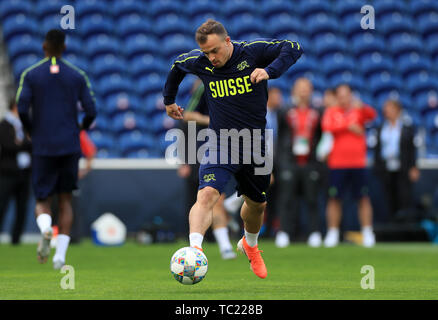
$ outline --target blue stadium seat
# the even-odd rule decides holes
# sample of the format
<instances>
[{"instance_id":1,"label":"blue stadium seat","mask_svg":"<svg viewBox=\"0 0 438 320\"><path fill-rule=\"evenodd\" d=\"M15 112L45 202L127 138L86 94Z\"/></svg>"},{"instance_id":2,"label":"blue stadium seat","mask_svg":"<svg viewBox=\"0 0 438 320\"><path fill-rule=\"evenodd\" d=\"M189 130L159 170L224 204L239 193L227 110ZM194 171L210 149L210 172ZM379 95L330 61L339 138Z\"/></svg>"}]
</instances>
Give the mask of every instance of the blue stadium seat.
<instances>
[{"instance_id":1,"label":"blue stadium seat","mask_svg":"<svg viewBox=\"0 0 438 320\"><path fill-rule=\"evenodd\" d=\"M244 15L248 14L256 16L257 14L257 6L255 2L254 1L244 0L227 0L221 7L223 16L228 18L229 19L238 17Z\"/></svg>"},{"instance_id":2,"label":"blue stadium seat","mask_svg":"<svg viewBox=\"0 0 438 320\"><path fill-rule=\"evenodd\" d=\"M309 17L317 15L322 13L326 14L330 14L332 12L332 8L330 4L326 1L322 0L311 0L307 1L301 1L299 5L298 6L298 10L299 14L303 19L307 19Z\"/></svg>"},{"instance_id":3,"label":"blue stadium seat","mask_svg":"<svg viewBox=\"0 0 438 320\"><path fill-rule=\"evenodd\" d=\"M219 2L204 0L192 0L188 2L187 7L187 13L192 21L200 17L204 17L203 18L207 15L217 15L220 10L220 6L221 6ZM198 25L196 25L197 29Z\"/></svg>"},{"instance_id":4,"label":"blue stadium seat","mask_svg":"<svg viewBox=\"0 0 438 320\"><path fill-rule=\"evenodd\" d=\"M150 126L151 131L155 134L158 134L163 133L170 129L175 127L176 123L176 121L168 116L165 112L161 113L158 113L152 117L151 121Z\"/></svg>"},{"instance_id":5,"label":"blue stadium seat","mask_svg":"<svg viewBox=\"0 0 438 320\"><path fill-rule=\"evenodd\" d=\"M131 36L133 36L151 33L153 29L153 23L148 19L138 14L131 14L131 15L123 17L117 21L117 33L121 39L125 39Z\"/></svg>"},{"instance_id":6,"label":"blue stadium seat","mask_svg":"<svg viewBox=\"0 0 438 320\"><path fill-rule=\"evenodd\" d=\"M401 92L402 82L400 78L394 74L384 71L374 75L369 79L368 83L370 91L376 99L380 94L388 94L392 92Z\"/></svg>"},{"instance_id":7,"label":"blue stadium seat","mask_svg":"<svg viewBox=\"0 0 438 320\"><path fill-rule=\"evenodd\" d=\"M151 55L161 54L160 46L157 44L159 43L158 39L154 36L139 35L134 37L131 37L125 40L124 44L123 49L126 59L132 60L136 58L145 54L153 54Z\"/></svg>"},{"instance_id":8,"label":"blue stadium seat","mask_svg":"<svg viewBox=\"0 0 438 320\"><path fill-rule=\"evenodd\" d=\"M186 7L183 3L183 2L171 0L162 0L160 1L153 1L148 5L148 9L149 15L155 19L165 16L169 14L180 15L185 15L186 11Z\"/></svg>"},{"instance_id":9,"label":"blue stadium seat","mask_svg":"<svg viewBox=\"0 0 438 320\"><path fill-rule=\"evenodd\" d=\"M320 36L329 33L337 34L339 30L339 25L336 19L332 16L328 15L324 13L319 14L314 16L310 16L306 21L305 25L309 36L312 40L318 36Z\"/></svg>"},{"instance_id":10,"label":"blue stadium seat","mask_svg":"<svg viewBox=\"0 0 438 320\"><path fill-rule=\"evenodd\" d=\"M253 15L249 14L244 14L230 20L230 24L227 28L229 35L234 39L245 39L244 35L253 33L257 33L262 34L264 29L262 24L261 24L259 19Z\"/></svg>"},{"instance_id":11,"label":"blue stadium seat","mask_svg":"<svg viewBox=\"0 0 438 320\"><path fill-rule=\"evenodd\" d=\"M426 42L427 51L433 59L434 58L438 58L438 34L436 35L434 35L428 38Z\"/></svg>"},{"instance_id":12,"label":"blue stadium seat","mask_svg":"<svg viewBox=\"0 0 438 320\"><path fill-rule=\"evenodd\" d=\"M9 57L12 62L19 57L25 55L29 54L33 54L37 55L42 54L42 44L40 41L36 40L29 34L25 34L23 35L19 35L14 37L8 42L7 49Z\"/></svg>"},{"instance_id":13,"label":"blue stadium seat","mask_svg":"<svg viewBox=\"0 0 438 320\"><path fill-rule=\"evenodd\" d=\"M43 57L42 55L31 54L29 55L24 55L18 58L14 61L13 68L13 73L17 84L22 72L29 67L44 58Z\"/></svg>"},{"instance_id":14,"label":"blue stadium seat","mask_svg":"<svg viewBox=\"0 0 438 320\"><path fill-rule=\"evenodd\" d=\"M283 14L277 15L268 19L267 24L267 30L270 37L277 38L282 34L293 33L300 34L304 33L303 25L300 19L289 14Z\"/></svg>"},{"instance_id":15,"label":"blue stadium seat","mask_svg":"<svg viewBox=\"0 0 438 320\"><path fill-rule=\"evenodd\" d=\"M383 39L379 36L373 33L369 32L364 32L357 35L353 37L352 42L352 51L356 58L360 59L366 56L370 56L376 52L383 54L386 50L386 45Z\"/></svg>"},{"instance_id":16,"label":"blue stadium seat","mask_svg":"<svg viewBox=\"0 0 438 320\"><path fill-rule=\"evenodd\" d=\"M100 95L104 99L112 94L119 93L129 93L133 90L134 86L131 80L127 77L123 77L119 75L114 74L109 77L104 77L99 81L97 86L98 90L96 90Z\"/></svg>"},{"instance_id":17,"label":"blue stadium seat","mask_svg":"<svg viewBox=\"0 0 438 320\"><path fill-rule=\"evenodd\" d=\"M339 53L331 57L329 57L322 60L322 70L324 71L326 78L330 78L335 75L340 74L346 71L355 72L356 66L355 61L350 57Z\"/></svg>"},{"instance_id":18,"label":"blue stadium seat","mask_svg":"<svg viewBox=\"0 0 438 320\"><path fill-rule=\"evenodd\" d=\"M19 14L14 16L9 16L6 20L2 21L3 37L6 43L14 37L14 36L26 34L35 34L39 28L36 20L29 16L26 16L22 14Z\"/></svg>"},{"instance_id":19,"label":"blue stadium seat","mask_svg":"<svg viewBox=\"0 0 438 320\"><path fill-rule=\"evenodd\" d=\"M113 32L114 24L111 19L107 18L100 14L94 14L84 18L80 20L80 27L79 31L80 31L84 40L88 40L90 37L103 34L107 35L111 35Z\"/></svg>"},{"instance_id":20,"label":"blue stadium seat","mask_svg":"<svg viewBox=\"0 0 438 320\"><path fill-rule=\"evenodd\" d=\"M368 30L366 30L362 29L361 24L361 20L363 16L361 14L357 14L355 15L350 15L346 17L342 20L342 30L341 30L348 39L351 40L356 38L362 36L367 33L372 33Z\"/></svg>"},{"instance_id":21,"label":"blue stadium seat","mask_svg":"<svg viewBox=\"0 0 438 320\"><path fill-rule=\"evenodd\" d=\"M73 54L67 54L63 56L63 58L77 67L86 72L89 77L91 76L91 74L88 70L88 65L89 67L88 61L89 60L85 59L79 55Z\"/></svg>"},{"instance_id":22,"label":"blue stadium seat","mask_svg":"<svg viewBox=\"0 0 438 320\"><path fill-rule=\"evenodd\" d=\"M100 56L103 56L109 54L117 55L120 51L120 45L115 37L113 38L106 35L98 35L87 40L85 44L86 52L90 60L93 60Z\"/></svg>"},{"instance_id":23,"label":"blue stadium seat","mask_svg":"<svg viewBox=\"0 0 438 320\"><path fill-rule=\"evenodd\" d=\"M153 94L147 95L143 101L143 107L145 112L148 117L151 117L156 114L161 113L165 113L165 107L163 102L163 98L161 93L157 93Z\"/></svg>"},{"instance_id":24,"label":"blue stadium seat","mask_svg":"<svg viewBox=\"0 0 438 320\"><path fill-rule=\"evenodd\" d=\"M403 15L399 13L394 13L383 19L379 23L379 21L375 22L380 24L382 31L386 38L389 39L395 35L403 33L410 33L414 31L414 22L410 15Z\"/></svg>"},{"instance_id":25,"label":"blue stadium seat","mask_svg":"<svg viewBox=\"0 0 438 320\"><path fill-rule=\"evenodd\" d=\"M4 21L9 18L20 14L27 15L32 11L32 6L31 2L23 0L13 0L9 1L2 1L0 4L0 21Z\"/></svg>"},{"instance_id":26,"label":"blue stadium seat","mask_svg":"<svg viewBox=\"0 0 438 320\"><path fill-rule=\"evenodd\" d=\"M333 88L335 88L340 85L343 84L348 84L353 90L361 93L365 86L364 81L363 81L361 76L357 73L352 73L354 72L348 70L340 73L338 73L329 78L329 86Z\"/></svg>"},{"instance_id":27,"label":"blue stadium seat","mask_svg":"<svg viewBox=\"0 0 438 320\"><path fill-rule=\"evenodd\" d=\"M414 128L418 128L422 123L421 115L417 112L413 110L403 110L402 114L402 118L404 122L408 123L414 126Z\"/></svg>"},{"instance_id":28,"label":"blue stadium seat","mask_svg":"<svg viewBox=\"0 0 438 320\"><path fill-rule=\"evenodd\" d=\"M157 73L151 73L151 74L141 77L137 82L137 91L143 98L150 94L161 92L164 86L166 78Z\"/></svg>"},{"instance_id":29,"label":"blue stadium seat","mask_svg":"<svg viewBox=\"0 0 438 320\"><path fill-rule=\"evenodd\" d=\"M112 54L105 55L101 55L94 59L92 63L92 68L93 74L96 79L115 73L119 73L121 74L127 71L128 64L125 60Z\"/></svg>"},{"instance_id":30,"label":"blue stadium seat","mask_svg":"<svg viewBox=\"0 0 438 320\"><path fill-rule=\"evenodd\" d=\"M147 131L149 128L149 122L145 115L141 113L129 111L115 113L113 118L112 123L113 132L119 134L136 130L143 132Z\"/></svg>"},{"instance_id":31,"label":"blue stadium seat","mask_svg":"<svg viewBox=\"0 0 438 320\"><path fill-rule=\"evenodd\" d=\"M408 53L415 52L421 54L424 50L424 45L421 40L417 37L407 33L397 35L393 36L390 41L390 49L394 57L397 58Z\"/></svg>"},{"instance_id":32,"label":"blue stadium seat","mask_svg":"<svg viewBox=\"0 0 438 320\"><path fill-rule=\"evenodd\" d=\"M67 35L65 43L66 45L66 49L64 53L65 54L73 54L80 55L85 54L85 51L83 47L83 43L79 37L76 37L71 35Z\"/></svg>"},{"instance_id":33,"label":"blue stadium seat","mask_svg":"<svg viewBox=\"0 0 438 320\"><path fill-rule=\"evenodd\" d=\"M390 73L394 71L394 64L391 58L387 56L384 56L379 53L375 53L370 56L366 56L360 59L360 69L363 75L367 78L369 78L375 74L381 72L386 71Z\"/></svg>"},{"instance_id":34,"label":"blue stadium seat","mask_svg":"<svg viewBox=\"0 0 438 320\"><path fill-rule=\"evenodd\" d=\"M418 29L419 31L422 35L424 39L427 39L433 36L434 36L438 35L438 13L434 12L431 12L418 21Z\"/></svg>"},{"instance_id":35,"label":"blue stadium seat","mask_svg":"<svg viewBox=\"0 0 438 320\"><path fill-rule=\"evenodd\" d=\"M284 81L286 80L282 78L278 78L276 79L268 80L268 87L275 87L280 89L284 95L289 95L291 85L289 81Z\"/></svg>"},{"instance_id":36,"label":"blue stadium seat","mask_svg":"<svg viewBox=\"0 0 438 320\"><path fill-rule=\"evenodd\" d=\"M104 149L109 150L113 148L115 144L115 140L113 135L112 134L108 132L102 131L95 129L97 130L91 130L89 134L90 139L92 140L95 145L97 149Z\"/></svg>"},{"instance_id":37,"label":"blue stadium seat","mask_svg":"<svg viewBox=\"0 0 438 320\"><path fill-rule=\"evenodd\" d=\"M416 109L421 111L424 113L428 113L431 111L438 110L438 92L432 92L426 92L418 94L416 98L414 99L415 107Z\"/></svg>"},{"instance_id":38,"label":"blue stadium seat","mask_svg":"<svg viewBox=\"0 0 438 320\"><path fill-rule=\"evenodd\" d=\"M106 1L92 0L76 0L76 2L74 6L75 8L75 13L80 20L84 20L83 19L96 14L102 15L106 15L108 12L108 5L104 2Z\"/></svg>"},{"instance_id":39,"label":"blue stadium seat","mask_svg":"<svg viewBox=\"0 0 438 320\"><path fill-rule=\"evenodd\" d=\"M179 34L165 38L163 46L163 57L167 60L174 60L178 56L184 53L186 53L198 48L197 44L193 37L190 37Z\"/></svg>"},{"instance_id":40,"label":"blue stadium seat","mask_svg":"<svg viewBox=\"0 0 438 320\"><path fill-rule=\"evenodd\" d=\"M124 113L128 111L133 112L140 114L142 111L142 104L139 98L136 94L132 93L128 95L125 93L117 93L107 97L105 101L105 111L108 116L113 117L119 114Z\"/></svg>"},{"instance_id":41,"label":"blue stadium seat","mask_svg":"<svg viewBox=\"0 0 438 320\"><path fill-rule=\"evenodd\" d=\"M176 15L178 14L167 14L160 17L155 21L154 32L159 38L163 38L169 35L180 34L190 36L194 36L189 32L191 32L190 23L184 16Z\"/></svg>"},{"instance_id":42,"label":"blue stadium seat","mask_svg":"<svg viewBox=\"0 0 438 320\"><path fill-rule=\"evenodd\" d=\"M356 14L360 13L362 6L366 5L368 3L364 0L342 0L340 1L336 1L335 5L334 6L334 11L337 15L339 19L343 20L348 17Z\"/></svg>"},{"instance_id":43,"label":"blue stadium seat","mask_svg":"<svg viewBox=\"0 0 438 320\"><path fill-rule=\"evenodd\" d=\"M408 7L403 1L393 0L381 0L373 2L373 6L375 10L375 14L377 19L379 19L379 21L382 21L389 17L394 13L404 14L409 12L409 8Z\"/></svg>"},{"instance_id":44,"label":"blue stadium seat","mask_svg":"<svg viewBox=\"0 0 438 320\"><path fill-rule=\"evenodd\" d=\"M438 12L438 4L436 1L430 0L417 0L415 1L411 1L410 4L410 11L414 18L418 19L418 21L422 20L423 15L427 15L431 12Z\"/></svg>"},{"instance_id":45,"label":"blue stadium seat","mask_svg":"<svg viewBox=\"0 0 438 320\"><path fill-rule=\"evenodd\" d=\"M155 144L154 138L152 135L144 133L138 130L134 130L134 131L121 134L118 138L118 143L121 154L125 157L133 152L142 152L142 154L146 155L148 150L153 148Z\"/></svg>"},{"instance_id":46,"label":"blue stadium seat","mask_svg":"<svg viewBox=\"0 0 438 320\"><path fill-rule=\"evenodd\" d=\"M425 124L426 130L430 133L437 133L438 131L438 109L433 112L428 114L428 115L426 118ZM437 141L438 143L438 140Z\"/></svg>"},{"instance_id":47,"label":"blue stadium seat","mask_svg":"<svg viewBox=\"0 0 438 320\"><path fill-rule=\"evenodd\" d=\"M117 0L119 1L114 1L113 5L111 9L113 17L118 20L119 20L123 17L133 15L131 14L136 14L141 15L144 19L148 9L148 4L142 1L132 0Z\"/></svg>"},{"instance_id":48,"label":"blue stadium seat","mask_svg":"<svg viewBox=\"0 0 438 320\"><path fill-rule=\"evenodd\" d=\"M138 78L147 75L151 73L157 73L165 75L169 71L171 66L167 63L160 57L149 54L144 54L139 56L131 60L128 66L129 71L134 78Z\"/></svg>"},{"instance_id":49,"label":"blue stadium seat","mask_svg":"<svg viewBox=\"0 0 438 320\"><path fill-rule=\"evenodd\" d=\"M99 113L92 125L90 127L90 133L93 132L98 132L94 135L96 135L96 139L101 137L99 136L104 135L111 135L113 131L112 124L112 123L108 117L105 112L99 112ZM106 138L102 140L106 141Z\"/></svg>"},{"instance_id":50,"label":"blue stadium seat","mask_svg":"<svg viewBox=\"0 0 438 320\"><path fill-rule=\"evenodd\" d=\"M419 74L414 74L410 76L407 80L407 89L414 97L422 93L426 93L431 91L438 92L438 81L436 77L434 77L426 72L423 72Z\"/></svg>"},{"instance_id":51,"label":"blue stadium seat","mask_svg":"<svg viewBox=\"0 0 438 320\"><path fill-rule=\"evenodd\" d=\"M319 59L323 59L329 55L332 56L336 53L340 52L345 54L349 49L347 43L343 37L338 37L334 34L328 33L315 39L314 47L314 51Z\"/></svg>"},{"instance_id":52,"label":"blue stadium seat","mask_svg":"<svg viewBox=\"0 0 438 320\"><path fill-rule=\"evenodd\" d=\"M38 30L39 33L41 37L44 37L47 32L52 29L57 29L61 30L61 22L62 16L58 15L47 15L42 21L41 26ZM68 31L63 30L64 32L68 34Z\"/></svg>"},{"instance_id":53,"label":"blue stadium seat","mask_svg":"<svg viewBox=\"0 0 438 320\"><path fill-rule=\"evenodd\" d=\"M424 55L420 55L414 52L408 55L406 55L400 58L397 63L398 69L403 77L407 77L415 73L419 73L423 71L428 71L432 69L432 63L428 57Z\"/></svg>"},{"instance_id":54,"label":"blue stadium seat","mask_svg":"<svg viewBox=\"0 0 438 320\"><path fill-rule=\"evenodd\" d=\"M286 73L288 74L300 76L303 75L308 72L315 72L319 70L320 69L317 61L313 56L308 54L303 54L300 58Z\"/></svg>"},{"instance_id":55,"label":"blue stadium seat","mask_svg":"<svg viewBox=\"0 0 438 320\"><path fill-rule=\"evenodd\" d=\"M287 0L272 0L270 1L262 1L262 2L259 9L260 16L261 14L265 19L269 19L275 16L279 17L278 16L285 13L290 14L298 15L298 10L295 5L291 2Z\"/></svg>"},{"instance_id":56,"label":"blue stadium seat","mask_svg":"<svg viewBox=\"0 0 438 320\"><path fill-rule=\"evenodd\" d=\"M73 5L70 1L64 0L49 0L45 1L38 1L35 7L34 8L36 15L37 15L39 20L43 20L48 17L57 16L61 16L61 8L65 5Z\"/></svg>"}]
</instances>

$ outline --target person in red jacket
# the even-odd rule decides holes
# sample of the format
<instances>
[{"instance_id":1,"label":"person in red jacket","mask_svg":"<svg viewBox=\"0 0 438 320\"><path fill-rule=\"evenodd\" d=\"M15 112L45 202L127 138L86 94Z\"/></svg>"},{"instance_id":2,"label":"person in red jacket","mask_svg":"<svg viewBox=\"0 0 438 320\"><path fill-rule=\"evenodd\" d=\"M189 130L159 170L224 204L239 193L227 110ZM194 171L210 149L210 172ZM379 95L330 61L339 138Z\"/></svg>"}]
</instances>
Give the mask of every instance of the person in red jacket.
<instances>
[{"instance_id":1,"label":"person in red jacket","mask_svg":"<svg viewBox=\"0 0 438 320\"><path fill-rule=\"evenodd\" d=\"M342 212L342 199L347 189L350 189L353 197L358 203L358 210L364 247L372 247L375 243L375 237L372 227L372 208L368 193L368 179L366 165L366 155L367 151L365 131L364 125L376 117L376 111L371 107L353 98L352 91L348 85L342 84L336 88L336 93L338 105L330 108L325 112L322 122L322 130L333 134L333 147L328 157L329 177L329 197L326 210L328 229L324 242L325 247L335 247L339 242L339 229Z\"/></svg>"}]
</instances>

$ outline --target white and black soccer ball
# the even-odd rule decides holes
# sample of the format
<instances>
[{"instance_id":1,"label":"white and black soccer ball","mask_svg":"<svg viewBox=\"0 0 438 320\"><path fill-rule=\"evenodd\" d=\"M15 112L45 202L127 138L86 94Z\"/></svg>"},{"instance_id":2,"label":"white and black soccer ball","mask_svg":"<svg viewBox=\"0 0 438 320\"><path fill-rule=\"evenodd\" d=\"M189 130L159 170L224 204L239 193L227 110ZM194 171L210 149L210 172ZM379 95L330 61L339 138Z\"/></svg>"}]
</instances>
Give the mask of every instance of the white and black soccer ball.
<instances>
[{"instance_id":1,"label":"white and black soccer ball","mask_svg":"<svg viewBox=\"0 0 438 320\"><path fill-rule=\"evenodd\" d=\"M208 270L208 262L207 258L203 252L193 247L185 247L176 251L172 257L170 263L170 269L172 274L177 281L183 284L190 285L195 284L201 281L205 276Z\"/></svg>"}]
</instances>

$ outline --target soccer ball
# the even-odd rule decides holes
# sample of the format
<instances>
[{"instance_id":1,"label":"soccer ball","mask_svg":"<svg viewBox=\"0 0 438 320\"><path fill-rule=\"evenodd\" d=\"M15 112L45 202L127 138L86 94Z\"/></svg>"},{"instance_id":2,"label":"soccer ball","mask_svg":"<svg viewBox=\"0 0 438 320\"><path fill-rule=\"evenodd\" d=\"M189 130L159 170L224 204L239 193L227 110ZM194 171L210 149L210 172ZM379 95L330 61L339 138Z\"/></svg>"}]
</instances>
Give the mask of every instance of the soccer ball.
<instances>
[{"instance_id":1,"label":"soccer ball","mask_svg":"<svg viewBox=\"0 0 438 320\"><path fill-rule=\"evenodd\" d=\"M208 262L207 258L203 252L193 247L185 247L176 251L172 257L170 263L170 269L172 274L177 281L183 284L190 285L195 284L201 281L205 276L208 270Z\"/></svg>"}]
</instances>

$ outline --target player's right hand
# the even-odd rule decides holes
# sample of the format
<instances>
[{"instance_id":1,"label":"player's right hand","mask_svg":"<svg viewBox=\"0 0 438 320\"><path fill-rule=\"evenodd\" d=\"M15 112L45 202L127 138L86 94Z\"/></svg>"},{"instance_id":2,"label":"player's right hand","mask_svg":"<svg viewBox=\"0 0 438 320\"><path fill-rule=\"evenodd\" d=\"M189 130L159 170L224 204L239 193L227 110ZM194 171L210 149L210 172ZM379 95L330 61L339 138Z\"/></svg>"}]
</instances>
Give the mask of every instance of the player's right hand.
<instances>
[{"instance_id":1,"label":"player's right hand","mask_svg":"<svg viewBox=\"0 0 438 320\"><path fill-rule=\"evenodd\" d=\"M176 120L182 120L183 118L183 111L184 109L179 106L175 103L174 104L168 105L166 105L166 111L167 115Z\"/></svg>"}]
</instances>

